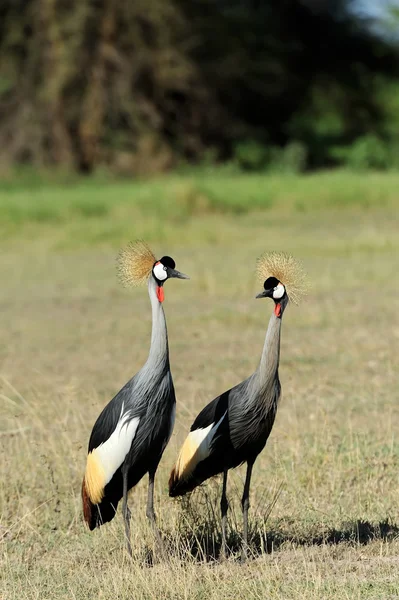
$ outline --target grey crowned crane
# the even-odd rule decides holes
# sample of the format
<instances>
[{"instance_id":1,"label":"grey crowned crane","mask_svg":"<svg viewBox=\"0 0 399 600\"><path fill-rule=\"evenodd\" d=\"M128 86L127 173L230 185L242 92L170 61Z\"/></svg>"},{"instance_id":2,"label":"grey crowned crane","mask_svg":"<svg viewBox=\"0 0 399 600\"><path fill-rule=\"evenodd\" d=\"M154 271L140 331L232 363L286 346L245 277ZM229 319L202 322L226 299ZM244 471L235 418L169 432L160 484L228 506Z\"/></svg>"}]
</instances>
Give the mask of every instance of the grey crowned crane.
<instances>
[{"instance_id":1,"label":"grey crowned crane","mask_svg":"<svg viewBox=\"0 0 399 600\"><path fill-rule=\"evenodd\" d=\"M152 331L150 352L147 361L141 369L116 395L105 407L95 423L89 440L87 462L82 487L82 497L84 518L91 531L114 518L119 501L123 498L123 514L128 552L131 556L130 527L130 511L128 507L128 491L140 481L145 474L149 475L147 515L160 542L160 537L156 526L153 502L155 473L173 429L175 417L175 395L169 361L167 329L163 307L165 282L170 278L189 279L185 275L176 270L174 260L166 255L158 261L144 242L138 241L129 245L119 256L119 273L122 284L131 285L147 281L152 310Z\"/></svg>"},{"instance_id":2,"label":"grey crowned crane","mask_svg":"<svg viewBox=\"0 0 399 600\"><path fill-rule=\"evenodd\" d=\"M202 410L195 420L179 454L169 479L169 495L172 497L184 495L212 476L223 472L223 483L221 500L222 532L221 557L225 556L226 548L226 523L228 504L226 493L228 470L236 467L243 463L248 464L242 499L243 521L242 561L247 557L249 495L252 470L255 460L264 447L272 429L281 392L281 387L278 373L282 317L290 299L296 302L303 291L305 282L301 266L290 256L284 253L269 253L258 260L257 271L265 289L256 298L271 298L275 304L268 326L262 356L257 370L247 379L217 397Z\"/></svg>"}]
</instances>

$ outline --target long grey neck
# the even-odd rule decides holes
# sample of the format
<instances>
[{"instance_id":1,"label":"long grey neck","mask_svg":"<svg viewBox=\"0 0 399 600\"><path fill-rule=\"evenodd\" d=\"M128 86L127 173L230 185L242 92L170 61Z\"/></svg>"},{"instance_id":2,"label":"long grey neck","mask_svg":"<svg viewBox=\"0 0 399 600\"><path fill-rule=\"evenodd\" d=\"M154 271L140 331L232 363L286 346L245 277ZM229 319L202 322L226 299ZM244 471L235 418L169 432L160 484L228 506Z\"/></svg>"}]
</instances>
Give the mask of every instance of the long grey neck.
<instances>
[{"instance_id":1,"label":"long grey neck","mask_svg":"<svg viewBox=\"0 0 399 600\"><path fill-rule=\"evenodd\" d=\"M280 352L280 343L282 316L288 304L288 297L286 294L279 303L280 313L280 317L276 316L274 310L270 318L260 363L257 372L258 376L257 380L258 390L262 390L266 393L269 388L274 385L275 381L278 377L278 372Z\"/></svg>"},{"instance_id":2,"label":"long grey neck","mask_svg":"<svg viewBox=\"0 0 399 600\"><path fill-rule=\"evenodd\" d=\"M151 345L149 355L146 364L147 368L149 365L153 369L157 367L162 368L165 366L169 366L169 355L167 330L165 316L162 304L158 299L156 289L157 291L157 285L153 277L150 276L148 284L148 290L152 307L152 326Z\"/></svg>"},{"instance_id":3,"label":"long grey neck","mask_svg":"<svg viewBox=\"0 0 399 600\"><path fill-rule=\"evenodd\" d=\"M258 369L259 378L258 381L260 388L266 388L273 383L278 372L280 349L281 319L273 313L270 318L260 363Z\"/></svg>"}]
</instances>

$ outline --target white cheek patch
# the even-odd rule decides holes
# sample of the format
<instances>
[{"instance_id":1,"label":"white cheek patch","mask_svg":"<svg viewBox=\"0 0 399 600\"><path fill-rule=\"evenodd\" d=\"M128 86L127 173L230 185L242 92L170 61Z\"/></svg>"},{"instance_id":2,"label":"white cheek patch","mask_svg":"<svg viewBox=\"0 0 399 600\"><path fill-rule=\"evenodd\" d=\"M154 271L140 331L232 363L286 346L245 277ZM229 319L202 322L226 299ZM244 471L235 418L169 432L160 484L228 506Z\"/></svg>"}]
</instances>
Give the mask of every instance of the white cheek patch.
<instances>
[{"instance_id":1,"label":"white cheek patch","mask_svg":"<svg viewBox=\"0 0 399 600\"><path fill-rule=\"evenodd\" d=\"M273 299L280 299L284 296L285 290L284 284L278 283L273 292Z\"/></svg>"},{"instance_id":2,"label":"white cheek patch","mask_svg":"<svg viewBox=\"0 0 399 600\"><path fill-rule=\"evenodd\" d=\"M153 271L153 272L155 276L159 281L163 281L167 279L167 271L165 270L163 265L159 262L154 266Z\"/></svg>"}]
</instances>

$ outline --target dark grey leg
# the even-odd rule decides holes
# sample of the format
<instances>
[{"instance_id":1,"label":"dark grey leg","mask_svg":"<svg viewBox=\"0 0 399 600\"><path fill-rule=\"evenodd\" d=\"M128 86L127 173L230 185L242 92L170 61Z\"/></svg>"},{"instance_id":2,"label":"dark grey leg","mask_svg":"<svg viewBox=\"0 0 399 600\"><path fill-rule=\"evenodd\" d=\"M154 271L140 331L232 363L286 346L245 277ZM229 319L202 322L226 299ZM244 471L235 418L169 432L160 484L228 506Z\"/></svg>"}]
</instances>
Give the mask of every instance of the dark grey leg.
<instances>
[{"instance_id":1,"label":"dark grey leg","mask_svg":"<svg viewBox=\"0 0 399 600\"><path fill-rule=\"evenodd\" d=\"M164 555L164 551L162 539L158 528L156 522L156 517L154 509L154 488L155 470L149 472L149 476L148 495L147 502L146 515L150 522L153 529L157 544L160 552L163 557Z\"/></svg>"},{"instance_id":2,"label":"dark grey leg","mask_svg":"<svg viewBox=\"0 0 399 600\"><path fill-rule=\"evenodd\" d=\"M247 558L248 538L248 510L250 505L249 500L250 483L253 465L253 462L248 462L245 482L242 500L243 522L243 538L242 547L241 562L245 562Z\"/></svg>"},{"instance_id":3,"label":"dark grey leg","mask_svg":"<svg viewBox=\"0 0 399 600\"><path fill-rule=\"evenodd\" d=\"M132 557L131 537L130 532L130 522L131 514L130 510L128 506L128 474L127 470L123 472L123 514L125 529L125 534L128 554Z\"/></svg>"},{"instance_id":4,"label":"dark grey leg","mask_svg":"<svg viewBox=\"0 0 399 600\"><path fill-rule=\"evenodd\" d=\"M220 552L220 557L222 560L226 558L226 532L227 512L229 507L227 498L226 493L227 482L228 470L226 469L223 476L223 486L221 500L220 505L221 509L222 521L222 544Z\"/></svg>"}]
</instances>

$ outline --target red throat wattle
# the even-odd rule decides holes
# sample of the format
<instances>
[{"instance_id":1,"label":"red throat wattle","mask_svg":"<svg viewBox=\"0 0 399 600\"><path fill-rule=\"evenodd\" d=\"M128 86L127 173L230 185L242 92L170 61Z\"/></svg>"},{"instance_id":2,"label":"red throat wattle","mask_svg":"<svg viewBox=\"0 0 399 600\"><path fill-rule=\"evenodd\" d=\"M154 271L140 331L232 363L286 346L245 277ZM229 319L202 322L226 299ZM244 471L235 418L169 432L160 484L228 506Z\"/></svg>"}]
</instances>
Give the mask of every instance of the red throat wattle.
<instances>
[{"instance_id":1,"label":"red throat wattle","mask_svg":"<svg viewBox=\"0 0 399 600\"><path fill-rule=\"evenodd\" d=\"M281 316L281 305L282 304L278 303L276 304L275 305L274 312L277 318Z\"/></svg>"},{"instance_id":2,"label":"red throat wattle","mask_svg":"<svg viewBox=\"0 0 399 600\"><path fill-rule=\"evenodd\" d=\"M157 297L160 303L161 301L161 304L164 300L164 291L163 287L159 286L157 288Z\"/></svg>"}]
</instances>

